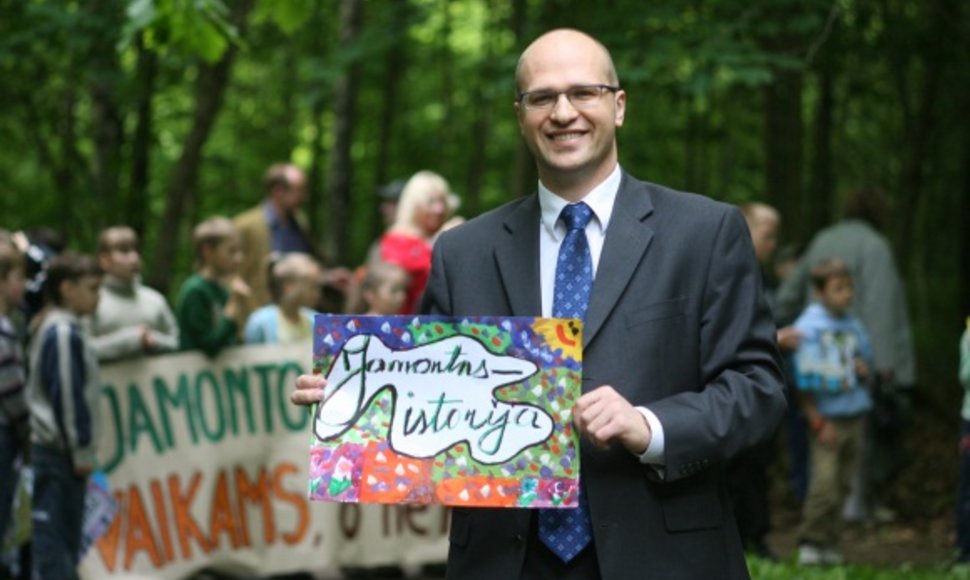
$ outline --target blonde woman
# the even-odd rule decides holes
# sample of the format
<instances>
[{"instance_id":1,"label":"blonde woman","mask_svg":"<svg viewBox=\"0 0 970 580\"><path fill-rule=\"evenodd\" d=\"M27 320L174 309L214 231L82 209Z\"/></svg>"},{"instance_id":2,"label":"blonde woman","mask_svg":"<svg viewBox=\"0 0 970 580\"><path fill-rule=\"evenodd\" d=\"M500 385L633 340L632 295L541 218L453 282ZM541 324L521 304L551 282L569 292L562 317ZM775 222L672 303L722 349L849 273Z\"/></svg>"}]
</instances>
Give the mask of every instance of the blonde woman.
<instances>
[{"instance_id":1,"label":"blonde woman","mask_svg":"<svg viewBox=\"0 0 970 580\"><path fill-rule=\"evenodd\" d=\"M436 173L424 170L417 173L408 180L401 194L395 222L382 237L380 243L380 256L383 261L400 266L410 275L410 281L407 288L407 297L401 309L400 314L414 313L420 296L427 282L431 266L431 248L433 240L450 216L454 206L448 182Z\"/></svg>"}]
</instances>

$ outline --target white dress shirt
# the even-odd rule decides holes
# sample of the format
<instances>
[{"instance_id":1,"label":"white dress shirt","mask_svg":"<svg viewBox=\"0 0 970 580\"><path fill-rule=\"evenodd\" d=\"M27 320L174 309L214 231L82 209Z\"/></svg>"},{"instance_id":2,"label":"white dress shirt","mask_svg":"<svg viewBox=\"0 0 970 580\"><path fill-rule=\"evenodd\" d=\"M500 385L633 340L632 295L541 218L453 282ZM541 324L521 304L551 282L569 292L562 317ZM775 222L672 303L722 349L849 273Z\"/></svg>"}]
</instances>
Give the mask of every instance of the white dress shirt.
<instances>
[{"instance_id":1,"label":"white dress shirt","mask_svg":"<svg viewBox=\"0 0 970 580\"><path fill-rule=\"evenodd\" d=\"M558 220L561 211L569 202L547 189L540 181L538 187L539 202L541 211L540 246L540 274L542 313L543 317L552 317L556 265L560 246L567 232L566 226ZM618 163L613 172L582 199L592 209L593 217L587 225L585 231L591 255L594 281L622 175ZM651 442L640 458L640 462L658 466L664 466L664 434L662 426L655 414L645 407L636 407L646 420L652 432Z\"/></svg>"}]
</instances>

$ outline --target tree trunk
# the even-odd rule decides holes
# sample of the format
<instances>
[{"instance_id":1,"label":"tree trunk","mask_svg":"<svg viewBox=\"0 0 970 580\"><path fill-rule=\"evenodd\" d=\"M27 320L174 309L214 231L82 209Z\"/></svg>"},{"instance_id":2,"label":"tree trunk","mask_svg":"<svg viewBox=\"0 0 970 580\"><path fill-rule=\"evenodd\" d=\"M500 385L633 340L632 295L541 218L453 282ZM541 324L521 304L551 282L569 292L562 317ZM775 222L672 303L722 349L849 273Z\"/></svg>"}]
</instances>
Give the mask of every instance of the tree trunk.
<instances>
[{"instance_id":1,"label":"tree trunk","mask_svg":"<svg viewBox=\"0 0 970 580\"><path fill-rule=\"evenodd\" d=\"M963 128L964 138L963 165L963 192L961 199L960 241L959 245L961 261L959 285L962 309L961 313L965 316L970 316L970 124L964 123ZM964 89L965 96L963 100L970 107L970 99L966 97L970 92Z\"/></svg>"},{"instance_id":2,"label":"tree trunk","mask_svg":"<svg viewBox=\"0 0 970 580\"><path fill-rule=\"evenodd\" d=\"M379 123L379 133L375 172L377 187L383 186L394 179L407 177L390 175L389 168L395 133L395 122L401 107L399 91L400 81L407 65L407 24L409 20L410 6L408 0L401 0L393 4L393 21L404 28L395 29L394 43L387 47L384 57L384 69L382 89L382 108ZM376 239L383 233L384 223L377 211L370 211L369 216L371 221L368 229L371 233L371 238ZM375 201L374 208L379 204Z\"/></svg>"},{"instance_id":3,"label":"tree trunk","mask_svg":"<svg viewBox=\"0 0 970 580\"><path fill-rule=\"evenodd\" d=\"M95 228L100 229L109 223L115 222L120 218L119 181L121 166L121 151L123 139L122 113L119 101L119 87L122 74L116 47L125 14L124 4L115 0L98 0L88 8L99 17L95 21L98 27L90 32L93 40L88 61L88 74L91 103L92 128L94 149L93 162L93 189L91 193L92 200L103 210L95 213Z\"/></svg>"},{"instance_id":4,"label":"tree trunk","mask_svg":"<svg viewBox=\"0 0 970 580\"><path fill-rule=\"evenodd\" d=\"M470 147L466 183L461 214L471 217L479 214L482 210L481 191L488 162L487 144L490 142L491 110L488 105L489 99L483 90L473 91L472 108L474 117L470 126L469 141ZM497 19L491 18L486 24L487 30L484 36L484 55L478 66L478 79L476 84L480 87L491 86L495 70L496 55L493 39L498 36ZM490 0L485 4L489 14L495 14L494 2Z\"/></svg>"},{"instance_id":5,"label":"tree trunk","mask_svg":"<svg viewBox=\"0 0 970 580\"><path fill-rule=\"evenodd\" d=\"M802 107L803 74L799 71L776 70L774 80L764 91L764 140L765 162L765 197L781 212L791 239L806 239L811 233L802 210L803 134Z\"/></svg>"},{"instance_id":6,"label":"tree trunk","mask_svg":"<svg viewBox=\"0 0 970 580\"><path fill-rule=\"evenodd\" d=\"M58 205L58 225L66 244L78 231L79 227L83 227L77 218L77 201L82 198L83 192L90 179L84 159L80 152L78 134L76 130L78 101L76 93L70 89L63 97L62 107L57 125L58 140L62 159L55 166L55 183L57 187Z\"/></svg>"},{"instance_id":7,"label":"tree trunk","mask_svg":"<svg viewBox=\"0 0 970 580\"><path fill-rule=\"evenodd\" d=\"M323 121L323 115L325 107L325 100L323 95L318 95L313 101L311 107L311 116L313 128L313 133L316 137L311 144L310 164L307 179L307 195L306 210L308 214L311 234L317 247L323 246L325 253L329 252L326 240L320 240L315 233L320 231L320 225L325 221L322 216L323 195L322 194L324 154L323 145L323 136L325 129Z\"/></svg>"},{"instance_id":8,"label":"tree trunk","mask_svg":"<svg viewBox=\"0 0 970 580\"><path fill-rule=\"evenodd\" d=\"M435 132L437 138L436 149L441 152L452 151L456 140L456 124L454 120L454 59L450 44L452 32L451 0L440 0L442 5L441 12L443 22L441 31L437 38L438 61L437 66L440 81L439 98L443 111L441 120Z\"/></svg>"},{"instance_id":9,"label":"tree trunk","mask_svg":"<svg viewBox=\"0 0 970 580\"><path fill-rule=\"evenodd\" d=\"M520 138L514 155L512 178L509 183L509 194L508 199L514 199L525 195L535 190L537 179L535 165L530 152L524 142ZM528 5L527 0L513 0L510 25L515 39L515 44L521 52L527 44ZM514 98L514 93L509 95L510 100Z\"/></svg>"},{"instance_id":10,"label":"tree trunk","mask_svg":"<svg viewBox=\"0 0 970 580\"><path fill-rule=\"evenodd\" d=\"M155 53L146 49L143 34L139 34L136 40L137 57L135 87L136 124L132 140L132 166L128 199L125 212L124 222L131 226L140 236L144 237L147 221L150 174L150 159L153 130L153 112L152 103L158 66Z\"/></svg>"},{"instance_id":11,"label":"tree trunk","mask_svg":"<svg viewBox=\"0 0 970 580\"><path fill-rule=\"evenodd\" d=\"M814 124L811 187L809 210L806 215L811 231L817 230L829 224L834 216L832 209L835 197L835 182L832 157L832 135L834 103L833 72L830 68L826 67L819 72L818 85L818 97L814 117Z\"/></svg>"},{"instance_id":12,"label":"tree trunk","mask_svg":"<svg viewBox=\"0 0 970 580\"><path fill-rule=\"evenodd\" d=\"M200 65L195 90L195 100L196 106L191 127L183 145L182 152L170 176L166 192L166 204L162 221L163 226L156 243L149 284L164 294L168 292L170 283L169 274L173 270L177 244L182 232L181 223L184 213L190 210L195 201L195 190L204 147L220 109L238 48L234 44L229 46L220 60L212 65L206 64ZM251 1L241 1L234 4L234 20L241 31L251 5Z\"/></svg>"},{"instance_id":13,"label":"tree trunk","mask_svg":"<svg viewBox=\"0 0 970 580\"><path fill-rule=\"evenodd\" d=\"M943 0L928 7L934 14L934 33L930 37L921 57L924 72L915 111L910 107L904 108L905 150L898 194L897 217L898 233L896 250L905 269L915 265L914 260L919 261L920 254L913 245L915 236L917 211L923 191L924 179L929 158L932 132L935 128L939 94L946 60L945 55L946 46L950 41L944 31L948 30L947 15L952 13L951 4ZM909 102L906 83L905 56L897 52L897 58L893 59L893 69L902 102Z\"/></svg>"},{"instance_id":14,"label":"tree trunk","mask_svg":"<svg viewBox=\"0 0 970 580\"><path fill-rule=\"evenodd\" d=\"M352 172L351 149L355 116L356 93L359 65L352 61L336 83L334 98L334 144L329 161L326 190L327 194L330 223L326 257L329 263L343 263L347 258L350 211L350 188ZM360 0L340 0L340 52L348 52L357 39L362 18L362 4Z\"/></svg>"},{"instance_id":15,"label":"tree trunk","mask_svg":"<svg viewBox=\"0 0 970 580\"><path fill-rule=\"evenodd\" d=\"M325 129L323 119L327 93L320 80L316 80L307 87L307 93L312 95L310 106L310 121L314 137L310 144L310 162L307 172L307 186L305 209L308 216L311 235L316 248L324 248L325 240L320 238L317 232L323 231L322 224L326 223L323 217L323 178L324 150L323 146ZM326 27L329 11L325 14L321 3L313 3L309 19L309 28L313 31L308 44L313 55L326 55L328 48L324 41L324 35L318 32L322 30L330 30Z\"/></svg>"}]
</instances>

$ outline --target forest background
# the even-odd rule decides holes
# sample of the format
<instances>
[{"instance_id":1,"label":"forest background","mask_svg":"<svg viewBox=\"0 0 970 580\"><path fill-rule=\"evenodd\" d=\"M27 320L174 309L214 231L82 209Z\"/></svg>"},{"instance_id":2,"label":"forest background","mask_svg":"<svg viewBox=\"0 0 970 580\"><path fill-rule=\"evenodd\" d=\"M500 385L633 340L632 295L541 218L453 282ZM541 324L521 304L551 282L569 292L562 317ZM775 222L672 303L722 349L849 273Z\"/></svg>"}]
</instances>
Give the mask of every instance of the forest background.
<instances>
[{"instance_id":1,"label":"forest background","mask_svg":"<svg viewBox=\"0 0 970 580\"><path fill-rule=\"evenodd\" d=\"M261 201L260 176L270 163L290 159L308 170L309 217L330 264L356 265L381 230L375 193L380 185L427 167L444 175L462 199L461 215L469 217L534 190L537 177L515 122L513 72L517 55L535 36L552 27L575 26L598 37L611 49L628 99L626 123L619 133L621 164L636 176L732 203L763 200L782 210L784 242L805 244L815 231L839 218L840 199L859 187L880 187L892 199L892 219L887 231L905 279L919 356L918 420L910 440L921 466L913 513L943 515L953 503L960 390L956 380L957 341L970 309L970 29L970 4L959 0L597 0L0 0L0 227L21 230L48 225L63 234L72 248L92 252L98 229L118 222L132 225L143 237L146 282L171 295L191 269L190 227L216 213L231 216Z\"/></svg>"}]
</instances>

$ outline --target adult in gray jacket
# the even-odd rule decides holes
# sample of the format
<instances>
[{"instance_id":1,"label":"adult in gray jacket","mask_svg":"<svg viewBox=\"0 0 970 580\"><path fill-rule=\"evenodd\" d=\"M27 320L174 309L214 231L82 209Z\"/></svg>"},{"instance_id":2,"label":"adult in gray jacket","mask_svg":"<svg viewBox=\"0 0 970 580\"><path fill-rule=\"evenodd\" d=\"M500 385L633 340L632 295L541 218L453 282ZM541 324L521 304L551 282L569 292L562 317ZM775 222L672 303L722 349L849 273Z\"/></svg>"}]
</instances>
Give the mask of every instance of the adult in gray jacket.
<instances>
[{"instance_id":1,"label":"adult in gray jacket","mask_svg":"<svg viewBox=\"0 0 970 580\"><path fill-rule=\"evenodd\" d=\"M845 262L852 274L855 296L853 310L869 334L872 346L875 375L880 385L907 388L916 384L916 363L904 286L896 265L889 241L880 231L887 214L887 204L883 193L877 190L862 189L849 196L845 204L843 220L816 233L794 272L783 283L776 295L777 320L792 321L810 300L809 273L812 266L826 259L837 258ZM858 520L869 516L866 488L870 480L886 483L901 466L898 437L887 438L891 433L875 438L870 433L860 474L856 478L845 512L847 519ZM890 393L876 393L888 397Z\"/></svg>"}]
</instances>

